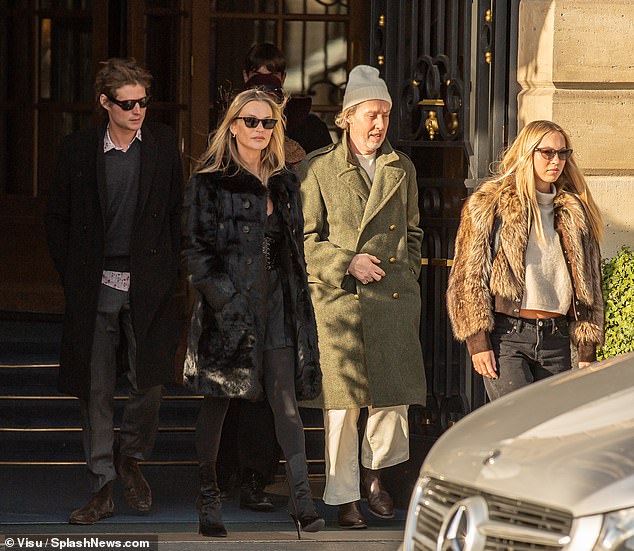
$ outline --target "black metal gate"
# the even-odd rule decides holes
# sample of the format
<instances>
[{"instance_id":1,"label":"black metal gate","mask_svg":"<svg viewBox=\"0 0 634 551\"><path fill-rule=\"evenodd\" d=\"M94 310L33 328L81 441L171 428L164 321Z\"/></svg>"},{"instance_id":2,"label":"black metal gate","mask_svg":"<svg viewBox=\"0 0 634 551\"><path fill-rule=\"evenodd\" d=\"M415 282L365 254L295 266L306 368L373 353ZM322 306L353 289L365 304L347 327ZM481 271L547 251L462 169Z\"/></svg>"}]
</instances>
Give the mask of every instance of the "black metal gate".
<instances>
[{"instance_id":1,"label":"black metal gate","mask_svg":"<svg viewBox=\"0 0 634 551\"><path fill-rule=\"evenodd\" d=\"M427 407L413 408L410 415L412 433L434 439L454 422L485 402L485 395L481 378L474 376L464 348L453 340L445 305L445 295L461 208L468 191L488 175L490 164L516 132L516 65L518 10L519 0L372 0L373 35L370 42L373 62L381 71L395 97L390 132L390 143L411 157L417 169L421 223L425 233L422 254L421 291L423 310L420 334L424 352L428 384Z\"/></svg>"}]
</instances>

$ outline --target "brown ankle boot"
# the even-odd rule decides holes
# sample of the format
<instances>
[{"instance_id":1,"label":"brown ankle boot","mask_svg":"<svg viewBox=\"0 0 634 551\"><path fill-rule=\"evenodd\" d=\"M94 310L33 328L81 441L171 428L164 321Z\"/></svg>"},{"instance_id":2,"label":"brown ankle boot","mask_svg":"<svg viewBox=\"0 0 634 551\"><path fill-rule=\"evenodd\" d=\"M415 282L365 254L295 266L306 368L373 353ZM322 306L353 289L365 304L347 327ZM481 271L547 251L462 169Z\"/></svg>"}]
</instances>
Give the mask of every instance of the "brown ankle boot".
<instances>
[{"instance_id":1,"label":"brown ankle boot","mask_svg":"<svg viewBox=\"0 0 634 551\"><path fill-rule=\"evenodd\" d=\"M124 495L129 505L133 508L141 512L148 512L152 504L152 496L150 487L143 475L138 464L138 460L132 457L121 455L116 459L115 464L116 471L122 482L124 491Z\"/></svg>"},{"instance_id":2,"label":"brown ankle boot","mask_svg":"<svg viewBox=\"0 0 634 551\"><path fill-rule=\"evenodd\" d=\"M359 501L355 501L349 503L338 505L338 523L340 527L350 529L359 529L366 528L366 522L361 512L359 505Z\"/></svg>"},{"instance_id":3,"label":"brown ankle boot","mask_svg":"<svg viewBox=\"0 0 634 551\"><path fill-rule=\"evenodd\" d=\"M392 498L387 491L383 488L380 477L380 470L372 470L361 466L361 484L367 498L368 506L371 514L380 519L390 519L394 518L394 507Z\"/></svg>"},{"instance_id":4,"label":"brown ankle boot","mask_svg":"<svg viewBox=\"0 0 634 551\"><path fill-rule=\"evenodd\" d=\"M104 518L112 517L114 506L112 498L112 481L110 481L91 497L88 503L83 507L72 512L69 519L69 524L90 525Z\"/></svg>"}]
</instances>

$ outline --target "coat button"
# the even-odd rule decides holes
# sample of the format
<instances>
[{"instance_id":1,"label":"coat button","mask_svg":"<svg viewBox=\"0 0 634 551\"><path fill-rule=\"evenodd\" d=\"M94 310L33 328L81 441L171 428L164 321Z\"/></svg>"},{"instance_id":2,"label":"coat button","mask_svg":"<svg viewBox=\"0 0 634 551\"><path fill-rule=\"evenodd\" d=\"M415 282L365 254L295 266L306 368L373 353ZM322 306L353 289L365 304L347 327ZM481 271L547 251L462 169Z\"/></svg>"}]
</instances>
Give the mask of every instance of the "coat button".
<instances>
[{"instance_id":1,"label":"coat button","mask_svg":"<svg viewBox=\"0 0 634 551\"><path fill-rule=\"evenodd\" d=\"M250 232L250 228L249 226L245 224L242 229L243 233L248 233Z\"/></svg>"},{"instance_id":2,"label":"coat button","mask_svg":"<svg viewBox=\"0 0 634 551\"><path fill-rule=\"evenodd\" d=\"M151 250L150 248L150 254L154 255L158 253L158 250L156 248L152 248Z\"/></svg>"},{"instance_id":3,"label":"coat button","mask_svg":"<svg viewBox=\"0 0 634 551\"><path fill-rule=\"evenodd\" d=\"M395 224L391 224L389 227L390 232L391 231L394 231L396 229L396 225Z\"/></svg>"},{"instance_id":4,"label":"coat button","mask_svg":"<svg viewBox=\"0 0 634 551\"><path fill-rule=\"evenodd\" d=\"M287 208L290 210L291 209L291 205L289 201L287 204Z\"/></svg>"},{"instance_id":5,"label":"coat button","mask_svg":"<svg viewBox=\"0 0 634 551\"><path fill-rule=\"evenodd\" d=\"M158 213L156 212L152 212L152 215L151 213L152 218L156 218L154 219L158 218Z\"/></svg>"},{"instance_id":6,"label":"coat button","mask_svg":"<svg viewBox=\"0 0 634 551\"><path fill-rule=\"evenodd\" d=\"M353 295L355 300L359 300L359 294L354 293L356 294Z\"/></svg>"},{"instance_id":7,"label":"coat button","mask_svg":"<svg viewBox=\"0 0 634 551\"><path fill-rule=\"evenodd\" d=\"M398 292L394 292L392 296L394 299L398 299L399 298L399 294Z\"/></svg>"},{"instance_id":8,"label":"coat button","mask_svg":"<svg viewBox=\"0 0 634 551\"><path fill-rule=\"evenodd\" d=\"M515 298L515 302L518 303L520 302L520 298Z\"/></svg>"},{"instance_id":9,"label":"coat button","mask_svg":"<svg viewBox=\"0 0 634 551\"><path fill-rule=\"evenodd\" d=\"M396 261L395 257L390 257L389 259L389 263L393 263L392 264L396 262Z\"/></svg>"},{"instance_id":10,"label":"coat button","mask_svg":"<svg viewBox=\"0 0 634 551\"><path fill-rule=\"evenodd\" d=\"M358 232L362 231L361 230L361 226L358 226L357 229Z\"/></svg>"},{"instance_id":11,"label":"coat button","mask_svg":"<svg viewBox=\"0 0 634 551\"><path fill-rule=\"evenodd\" d=\"M245 199L243 202L243 208L247 209L251 207L251 203L249 199Z\"/></svg>"},{"instance_id":12,"label":"coat button","mask_svg":"<svg viewBox=\"0 0 634 551\"><path fill-rule=\"evenodd\" d=\"M250 257L249 256L246 260L246 264L249 265L251 265L253 263L253 259Z\"/></svg>"},{"instance_id":13,"label":"coat button","mask_svg":"<svg viewBox=\"0 0 634 551\"><path fill-rule=\"evenodd\" d=\"M514 313L518 313L519 311L519 309L514 309L513 311Z\"/></svg>"}]
</instances>

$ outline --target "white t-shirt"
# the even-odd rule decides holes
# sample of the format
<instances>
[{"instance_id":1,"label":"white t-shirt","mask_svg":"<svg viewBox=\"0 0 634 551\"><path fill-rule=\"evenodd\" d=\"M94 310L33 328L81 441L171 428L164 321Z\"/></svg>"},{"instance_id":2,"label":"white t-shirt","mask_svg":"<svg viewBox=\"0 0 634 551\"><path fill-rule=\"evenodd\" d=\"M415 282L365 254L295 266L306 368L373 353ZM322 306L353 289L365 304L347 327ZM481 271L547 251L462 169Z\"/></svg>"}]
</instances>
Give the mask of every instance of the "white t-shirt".
<instances>
[{"instance_id":1,"label":"white t-shirt","mask_svg":"<svg viewBox=\"0 0 634 551\"><path fill-rule=\"evenodd\" d=\"M371 154L366 155L360 154L355 154L361 166L366 172L371 182L373 182L376 170L376 152Z\"/></svg>"}]
</instances>

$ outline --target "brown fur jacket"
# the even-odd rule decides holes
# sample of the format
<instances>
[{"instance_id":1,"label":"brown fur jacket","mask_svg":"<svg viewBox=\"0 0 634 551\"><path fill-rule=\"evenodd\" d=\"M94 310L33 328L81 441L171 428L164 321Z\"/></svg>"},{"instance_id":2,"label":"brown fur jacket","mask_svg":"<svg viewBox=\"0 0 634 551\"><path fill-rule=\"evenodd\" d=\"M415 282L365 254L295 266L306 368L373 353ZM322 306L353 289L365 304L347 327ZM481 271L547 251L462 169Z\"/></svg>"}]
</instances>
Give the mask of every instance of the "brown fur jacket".
<instances>
[{"instance_id":1,"label":"brown fur jacket","mask_svg":"<svg viewBox=\"0 0 634 551\"><path fill-rule=\"evenodd\" d=\"M528 212L522 207L516 190L512 185L497 196L498 184L489 182L484 184L468 198L463 210L456 240L453 266L450 274L447 293L447 306L455 337L466 342L471 354L491 349L489 334L494 328L494 311L517 317L525 289L525 256L529 235ZM604 314L601 283L601 263L599 246L591 231L584 205L575 193L559 190L554 201L556 230L560 236L573 287L573 297L568 316L571 321L571 339L578 349L579 361L591 361L595 359L596 346L603 343L604 331ZM496 257L492 259L491 236L496 215L500 218L499 248Z\"/></svg>"}]
</instances>

